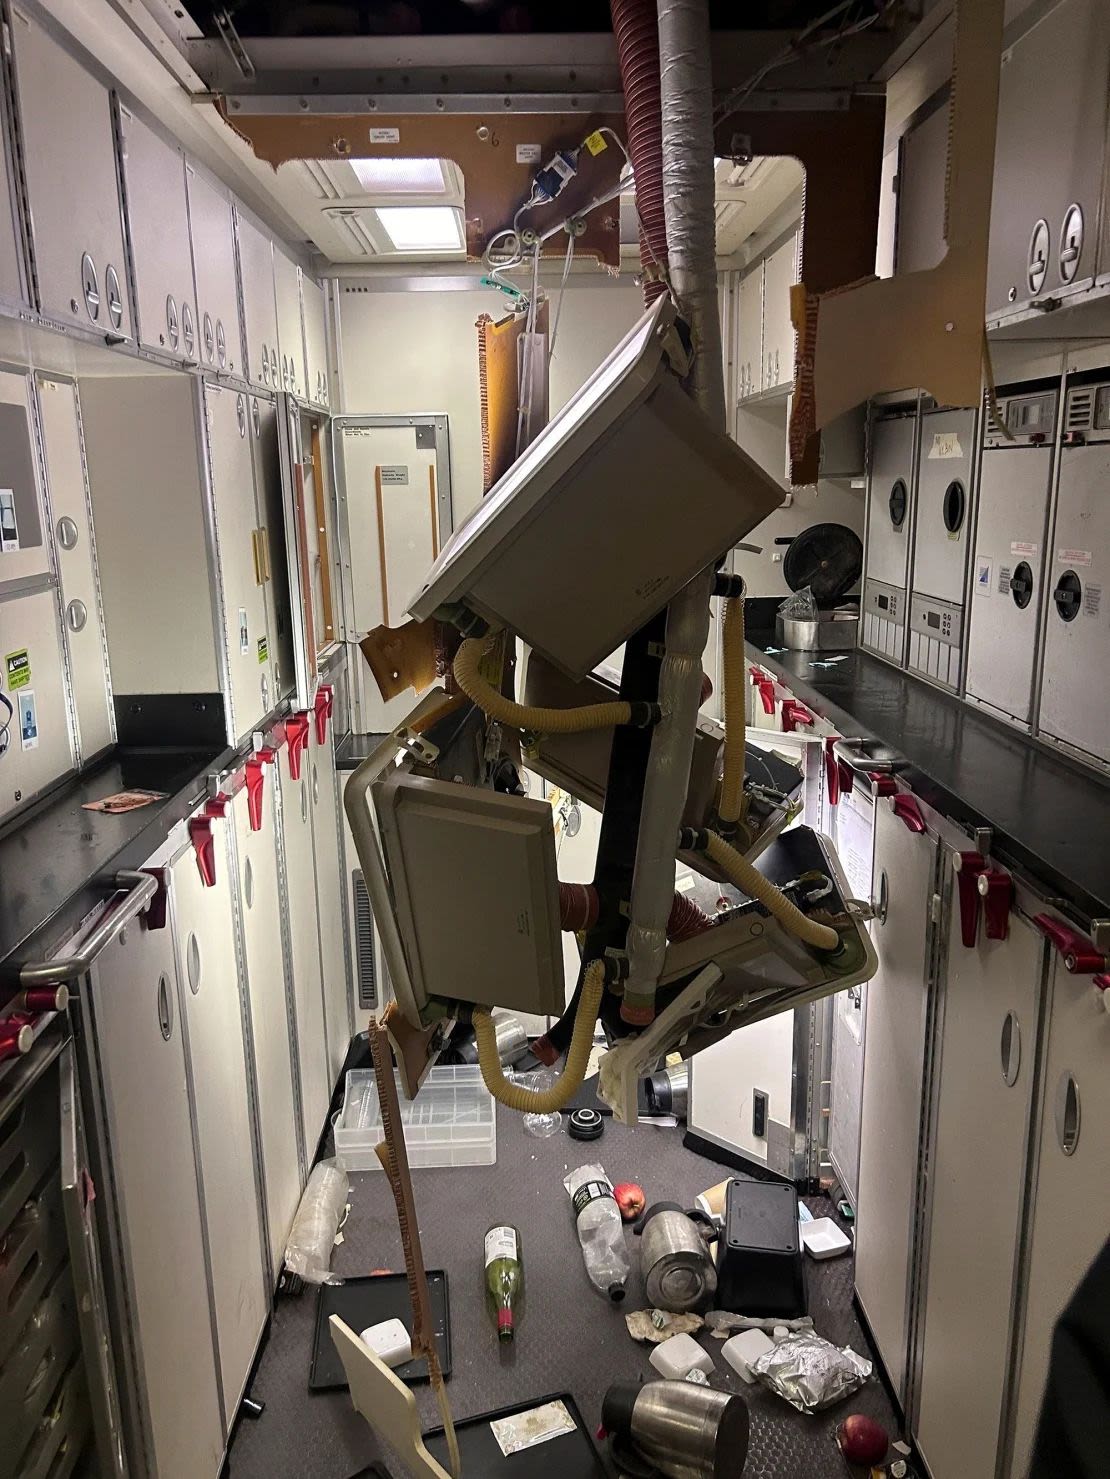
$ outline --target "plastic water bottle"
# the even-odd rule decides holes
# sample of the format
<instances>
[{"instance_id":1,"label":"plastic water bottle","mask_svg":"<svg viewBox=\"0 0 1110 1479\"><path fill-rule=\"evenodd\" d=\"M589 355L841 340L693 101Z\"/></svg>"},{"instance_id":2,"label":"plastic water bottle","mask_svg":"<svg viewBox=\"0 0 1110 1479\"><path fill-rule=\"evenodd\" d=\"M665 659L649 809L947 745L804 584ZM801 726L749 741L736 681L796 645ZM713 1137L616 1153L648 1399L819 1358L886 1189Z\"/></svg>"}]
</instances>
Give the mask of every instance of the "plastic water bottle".
<instances>
[{"instance_id":1,"label":"plastic water bottle","mask_svg":"<svg viewBox=\"0 0 1110 1479\"><path fill-rule=\"evenodd\" d=\"M596 1288L615 1302L624 1300L630 1268L621 1215L613 1194L613 1187L600 1164L590 1164L572 1171L563 1181L571 1197L576 1219L578 1235L588 1275Z\"/></svg>"}]
</instances>

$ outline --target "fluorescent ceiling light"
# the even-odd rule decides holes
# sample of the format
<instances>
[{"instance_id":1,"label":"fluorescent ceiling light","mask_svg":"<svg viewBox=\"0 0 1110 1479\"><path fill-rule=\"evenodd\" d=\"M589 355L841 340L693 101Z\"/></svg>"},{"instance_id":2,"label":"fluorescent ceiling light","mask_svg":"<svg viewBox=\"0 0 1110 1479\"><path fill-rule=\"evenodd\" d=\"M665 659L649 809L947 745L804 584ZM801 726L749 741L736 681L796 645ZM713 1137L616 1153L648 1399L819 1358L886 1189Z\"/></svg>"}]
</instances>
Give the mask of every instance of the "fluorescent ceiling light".
<instances>
[{"instance_id":1,"label":"fluorescent ceiling light","mask_svg":"<svg viewBox=\"0 0 1110 1479\"><path fill-rule=\"evenodd\" d=\"M440 251L459 251L464 247L458 210L447 206L380 207L377 214L395 249L400 252Z\"/></svg>"},{"instance_id":2,"label":"fluorescent ceiling light","mask_svg":"<svg viewBox=\"0 0 1110 1479\"><path fill-rule=\"evenodd\" d=\"M442 194L446 189L442 162L435 158L367 158L348 160L363 189L369 193L400 194Z\"/></svg>"}]
</instances>

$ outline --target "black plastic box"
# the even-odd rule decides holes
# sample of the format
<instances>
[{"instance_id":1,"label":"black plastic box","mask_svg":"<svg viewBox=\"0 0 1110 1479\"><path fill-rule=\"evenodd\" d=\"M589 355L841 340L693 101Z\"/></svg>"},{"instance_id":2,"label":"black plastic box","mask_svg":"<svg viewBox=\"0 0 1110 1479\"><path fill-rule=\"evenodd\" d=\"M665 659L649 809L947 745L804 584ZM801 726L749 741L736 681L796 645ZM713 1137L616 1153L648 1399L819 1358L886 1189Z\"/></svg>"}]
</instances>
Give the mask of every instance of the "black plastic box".
<instances>
[{"instance_id":1,"label":"black plastic box","mask_svg":"<svg viewBox=\"0 0 1110 1479\"><path fill-rule=\"evenodd\" d=\"M725 1226L717 1245L717 1268L718 1286L714 1302L716 1309L753 1316L795 1318L806 1313L807 1305L803 1260L798 1227L797 1194L793 1186L771 1182L731 1180L727 1189Z\"/></svg>"}]
</instances>

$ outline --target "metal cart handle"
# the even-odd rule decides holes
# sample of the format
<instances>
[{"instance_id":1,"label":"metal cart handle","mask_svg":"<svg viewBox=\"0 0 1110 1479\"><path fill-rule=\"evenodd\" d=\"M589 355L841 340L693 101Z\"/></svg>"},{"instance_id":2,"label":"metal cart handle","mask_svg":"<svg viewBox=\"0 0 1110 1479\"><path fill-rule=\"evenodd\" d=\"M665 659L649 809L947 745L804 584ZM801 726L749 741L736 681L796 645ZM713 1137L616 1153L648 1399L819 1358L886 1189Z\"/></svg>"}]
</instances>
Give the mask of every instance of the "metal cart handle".
<instances>
[{"instance_id":1,"label":"metal cart handle","mask_svg":"<svg viewBox=\"0 0 1110 1479\"><path fill-rule=\"evenodd\" d=\"M115 888L128 890L125 897L115 909L109 907L73 955L47 960L24 963L19 969L19 983L24 987L71 982L86 972L97 956L119 933L122 929L149 905L159 887L158 879L151 874L123 869L114 876Z\"/></svg>"},{"instance_id":2,"label":"metal cart handle","mask_svg":"<svg viewBox=\"0 0 1110 1479\"><path fill-rule=\"evenodd\" d=\"M879 741L858 737L856 738L838 738L834 740L832 748L834 756L855 771L867 774L891 774L902 768L906 762L899 757L878 758L870 751L877 747L883 751L890 748Z\"/></svg>"}]
</instances>

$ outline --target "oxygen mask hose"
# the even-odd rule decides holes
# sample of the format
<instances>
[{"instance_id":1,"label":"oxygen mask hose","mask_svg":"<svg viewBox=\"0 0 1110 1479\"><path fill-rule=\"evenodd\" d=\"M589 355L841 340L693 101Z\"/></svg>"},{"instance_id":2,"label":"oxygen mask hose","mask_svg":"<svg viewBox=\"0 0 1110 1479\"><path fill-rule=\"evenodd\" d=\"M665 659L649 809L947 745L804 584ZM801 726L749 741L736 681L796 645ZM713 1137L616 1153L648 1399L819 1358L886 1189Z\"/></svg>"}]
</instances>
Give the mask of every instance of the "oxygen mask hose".
<instances>
[{"instance_id":1,"label":"oxygen mask hose","mask_svg":"<svg viewBox=\"0 0 1110 1479\"><path fill-rule=\"evenodd\" d=\"M786 930L815 949L830 952L840 948L840 936L835 928L812 919L804 913L746 859L714 832L707 832L704 850L707 857L747 896L761 903Z\"/></svg>"},{"instance_id":2,"label":"oxygen mask hose","mask_svg":"<svg viewBox=\"0 0 1110 1479\"><path fill-rule=\"evenodd\" d=\"M459 687L490 719L510 727L539 734L568 734L632 724L646 728L658 721L659 709L655 703L614 701L566 709L527 706L515 702L499 692L481 674L479 665L485 646L485 638L467 638L460 645L453 664L454 677Z\"/></svg>"},{"instance_id":3,"label":"oxygen mask hose","mask_svg":"<svg viewBox=\"0 0 1110 1479\"><path fill-rule=\"evenodd\" d=\"M523 1113L548 1114L565 1108L583 1083L592 1047L594 1030L600 1010L605 981L605 968L602 961L594 961L587 967L564 1069L556 1084L549 1090L536 1092L509 1081L504 1075L498 1051L495 1026L488 1008L475 1006L472 1016L482 1077L488 1090L496 1101L513 1110Z\"/></svg>"}]
</instances>

